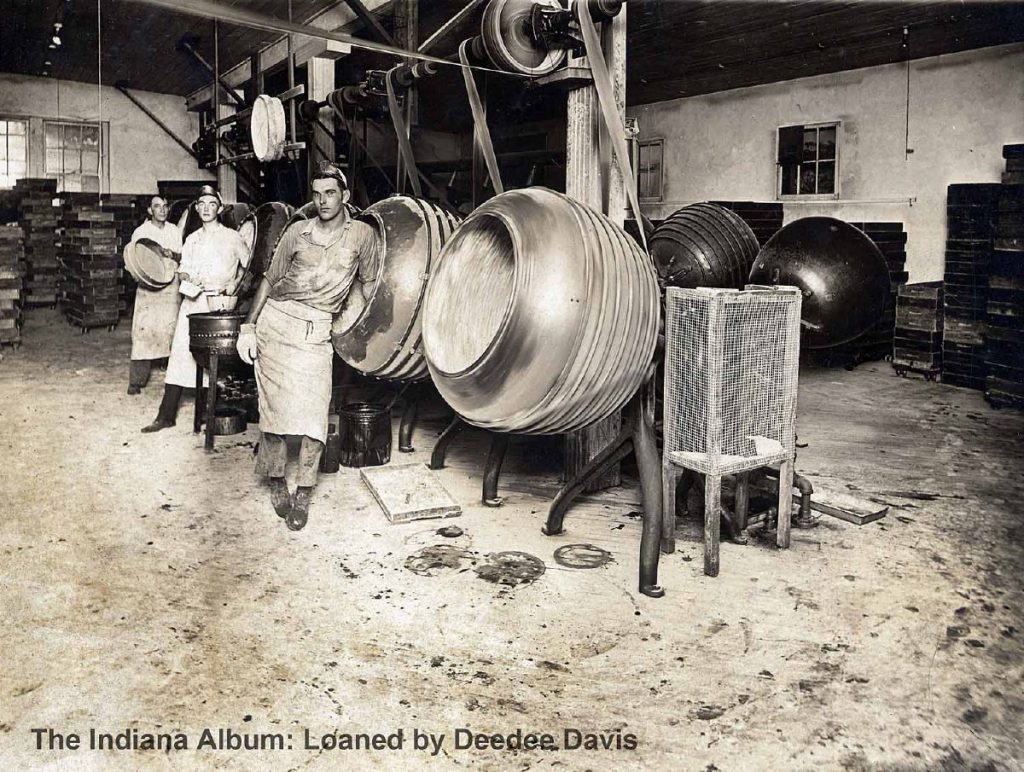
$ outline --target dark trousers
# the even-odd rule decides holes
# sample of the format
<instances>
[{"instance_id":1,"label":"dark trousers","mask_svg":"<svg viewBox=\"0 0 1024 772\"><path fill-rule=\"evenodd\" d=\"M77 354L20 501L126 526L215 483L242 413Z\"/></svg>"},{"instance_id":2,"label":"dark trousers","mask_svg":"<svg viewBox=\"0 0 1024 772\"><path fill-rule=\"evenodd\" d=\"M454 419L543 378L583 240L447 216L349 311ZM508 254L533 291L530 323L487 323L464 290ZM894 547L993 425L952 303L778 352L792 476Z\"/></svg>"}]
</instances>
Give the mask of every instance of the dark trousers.
<instances>
[{"instance_id":1,"label":"dark trousers","mask_svg":"<svg viewBox=\"0 0 1024 772\"><path fill-rule=\"evenodd\" d=\"M183 387L169 384L165 384L163 397L158 411L157 420L169 423L175 423L181 396L183 392Z\"/></svg>"},{"instance_id":2,"label":"dark trousers","mask_svg":"<svg viewBox=\"0 0 1024 772\"><path fill-rule=\"evenodd\" d=\"M284 477L287 458L287 450L286 435L262 432L259 450L258 471L270 477ZM322 442L307 436L301 436L298 460L297 485L301 487L313 487L317 482L321 457L325 447Z\"/></svg>"},{"instance_id":3,"label":"dark trousers","mask_svg":"<svg viewBox=\"0 0 1024 772\"><path fill-rule=\"evenodd\" d=\"M147 359L141 360L130 359L129 382L129 386L141 388L145 387L149 382L152 366L152 360Z\"/></svg>"}]
</instances>

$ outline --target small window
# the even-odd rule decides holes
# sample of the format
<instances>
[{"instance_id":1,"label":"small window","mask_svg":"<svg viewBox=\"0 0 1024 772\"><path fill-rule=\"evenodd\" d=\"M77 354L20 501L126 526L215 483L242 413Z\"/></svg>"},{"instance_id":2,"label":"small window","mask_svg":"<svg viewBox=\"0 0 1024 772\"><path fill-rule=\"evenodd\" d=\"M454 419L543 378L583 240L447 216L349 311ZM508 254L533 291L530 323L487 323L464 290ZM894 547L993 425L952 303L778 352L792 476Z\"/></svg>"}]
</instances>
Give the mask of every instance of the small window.
<instances>
[{"instance_id":1,"label":"small window","mask_svg":"<svg viewBox=\"0 0 1024 772\"><path fill-rule=\"evenodd\" d=\"M638 146L637 183L638 196L639 200L654 201L660 201L662 197L663 167L663 139L658 139L639 141Z\"/></svg>"},{"instance_id":2,"label":"small window","mask_svg":"<svg viewBox=\"0 0 1024 772\"><path fill-rule=\"evenodd\" d=\"M778 131L777 156L779 197L818 196L833 198L838 197L838 122L781 127Z\"/></svg>"},{"instance_id":3,"label":"small window","mask_svg":"<svg viewBox=\"0 0 1024 772\"><path fill-rule=\"evenodd\" d=\"M58 190L64 192L98 192L102 167L101 136L100 126L96 124L46 121L44 125L45 155L45 176L58 179Z\"/></svg>"},{"instance_id":4,"label":"small window","mask_svg":"<svg viewBox=\"0 0 1024 772\"><path fill-rule=\"evenodd\" d=\"M13 188L16 180L27 176L28 149L27 144L27 121L0 119L0 189L8 189Z\"/></svg>"}]
</instances>

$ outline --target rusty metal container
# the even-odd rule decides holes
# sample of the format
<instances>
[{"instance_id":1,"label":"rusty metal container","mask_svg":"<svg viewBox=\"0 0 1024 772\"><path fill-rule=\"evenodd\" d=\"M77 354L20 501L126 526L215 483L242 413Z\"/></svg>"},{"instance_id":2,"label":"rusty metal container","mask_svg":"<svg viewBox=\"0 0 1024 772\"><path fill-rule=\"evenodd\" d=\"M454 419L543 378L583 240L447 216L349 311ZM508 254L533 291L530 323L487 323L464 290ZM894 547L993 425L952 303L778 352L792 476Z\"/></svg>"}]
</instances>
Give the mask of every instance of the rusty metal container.
<instances>
[{"instance_id":1,"label":"rusty metal container","mask_svg":"<svg viewBox=\"0 0 1024 772\"><path fill-rule=\"evenodd\" d=\"M373 290L361 314L346 327L339 315L332 332L332 340L337 353L345 362L366 375L393 380L424 380L430 377L422 351L421 314L428 278L435 271L441 249L458 225L457 218L428 201L405 196L391 196L362 211L358 218L374 227L378 238L378 265Z\"/></svg>"},{"instance_id":2,"label":"rusty metal container","mask_svg":"<svg viewBox=\"0 0 1024 772\"><path fill-rule=\"evenodd\" d=\"M760 246L752 229L734 212L714 204L700 203L681 208L659 225L650 238L650 251L664 286L687 288L705 287L743 289Z\"/></svg>"},{"instance_id":3,"label":"rusty metal container","mask_svg":"<svg viewBox=\"0 0 1024 772\"><path fill-rule=\"evenodd\" d=\"M750 284L797 286L803 294L801 318L803 346L813 349L826 348L847 343L868 331L881 318L890 290L888 267L883 256L872 240L856 227L835 218L819 216L798 219L785 226L768 241L757 256L749 277Z\"/></svg>"},{"instance_id":4,"label":"rusty metal container","mask_svg":"<svg viewBox=\"0 0 1024 772\"><path fill-rule=\"evenodd\" d=\"M548 434L572 432L604 418L621 408L642 383L654 355L660 312L659 289L652 261L623 230L599 213L562 194L543 188L531 188L500 193L472 213L447 243L427 289L423 317L423 343L431 377L445 400L469 423L496 431L530 434Z\"/></svg>"},{"instance_id":5,"label":"rusty metal container","mask_svg":"<svg viewBox=\"0 0 1024 772\"><path fill-rule=\"evenodd\" d=\"M206 368L210 352L216 350L219 364L244 368L249 366L241 360L236 351L236 344L241 326L246 315L242 313L232 312L193 313L189 318L190 351L198 364Z\"/></svg>"}]
</instances>

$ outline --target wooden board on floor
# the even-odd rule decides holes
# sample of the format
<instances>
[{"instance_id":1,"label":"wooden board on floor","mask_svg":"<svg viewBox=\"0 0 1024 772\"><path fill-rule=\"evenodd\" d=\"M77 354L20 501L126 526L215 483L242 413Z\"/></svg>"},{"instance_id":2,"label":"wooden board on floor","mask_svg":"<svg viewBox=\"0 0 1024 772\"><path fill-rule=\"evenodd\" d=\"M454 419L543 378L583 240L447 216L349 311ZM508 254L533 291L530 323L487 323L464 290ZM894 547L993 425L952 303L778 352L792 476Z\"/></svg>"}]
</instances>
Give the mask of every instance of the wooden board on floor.
<instances>
[{"instance_id":1,"label":"wooden board on floor","mask_svg":"<svg viewBox=\"0 0 1024 772\"><path fill-rule=\"evenodd\" d=\"M863 525L882 518L887 514L889 507L872 501L835 491L821 490L816 487L811 502L811 509L858 525Z\"/></svg>"},{"instance_id":2,"label":"wooden board on floor","mask_svg":"<svg viewBox=\"0 0 1024 772\"><path fill-rule=\"evenodd\" d=\"M461 509L441 483L437 476L421 463L395 466L366 467L361 469L361 477L391 523L399 523L422 519L451 517L461 515Z\"/></svg>"}]
</instances>

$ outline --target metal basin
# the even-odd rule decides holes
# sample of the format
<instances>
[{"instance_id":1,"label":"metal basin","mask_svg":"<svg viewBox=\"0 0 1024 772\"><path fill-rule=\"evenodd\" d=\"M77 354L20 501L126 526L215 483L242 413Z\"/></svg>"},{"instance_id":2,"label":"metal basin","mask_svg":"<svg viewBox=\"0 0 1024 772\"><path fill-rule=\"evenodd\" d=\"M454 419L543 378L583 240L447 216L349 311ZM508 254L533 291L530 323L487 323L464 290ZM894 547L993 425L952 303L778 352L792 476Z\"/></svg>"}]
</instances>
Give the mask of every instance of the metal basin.
<instances>
[{"instance_id":1,"label":"metal basin","mask_svg":"<svg viewBox=\"0 0 1024 772\"><path fill-rule=\"evenodd\" d=\"M237 312L192 313L189 317L190 350L197 363L202 367L206 367L211 352L216 351L218 355L218 363L240 367L249 367L237 354L236 345L241 325L247 315Z\"/></svg>"}]
</instances>

